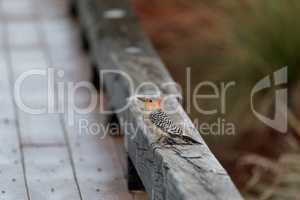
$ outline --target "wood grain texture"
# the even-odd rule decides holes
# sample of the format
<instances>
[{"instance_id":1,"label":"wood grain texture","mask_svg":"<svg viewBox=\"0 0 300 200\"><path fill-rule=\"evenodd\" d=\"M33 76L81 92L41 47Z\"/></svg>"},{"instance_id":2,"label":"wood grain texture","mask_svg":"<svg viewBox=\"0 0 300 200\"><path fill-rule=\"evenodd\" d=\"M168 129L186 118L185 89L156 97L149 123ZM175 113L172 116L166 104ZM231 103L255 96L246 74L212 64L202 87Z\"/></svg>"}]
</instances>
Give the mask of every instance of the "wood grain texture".
<instances>
[{"instance_id":1,"label":"wood grain texture","mask_svg":"<svg viewBox=\"0 0 300 200\"><path fill-rule=\"evenodd\" d=\"M128 153L141 178L146 189L151 199L182 200L193 200L199 199L204 200L225 199L238 200L243 199L229 177L227 173L210 151L175 97L169 100L168 104L171 109L179 108L178 112L170 117L177 123L184 123L189 129L189 133L195 138L205 145L181 146L176 146L177 150L163 148L155 150L151 144L155 141L155 134L148 126L143 119L141 114L130 109L117 113L126 137L126 145ZM80 22L90 44L92 57L94 59L101 70L106 69L119 70L129 75L133 81L133 89L145 82L151 82L158 86L163 95L168 95L173 94L180 98L181 94L174 85L168 85L168 87L164 87L164 83L174 83L172 79L151 45L147 38L140 28L137 20L127 0L77 0ZM112 108L116 109L121 108L127 103L127 99L131 94L128 81L119 75L114 74L103 78L108 98ZM139 129L136 137L131 137L133 132L126 127L124 122L132 124L134 128L147 127ZM140 92L146 94L151 90L145 87Z\"/></svg>"}]
</instances>

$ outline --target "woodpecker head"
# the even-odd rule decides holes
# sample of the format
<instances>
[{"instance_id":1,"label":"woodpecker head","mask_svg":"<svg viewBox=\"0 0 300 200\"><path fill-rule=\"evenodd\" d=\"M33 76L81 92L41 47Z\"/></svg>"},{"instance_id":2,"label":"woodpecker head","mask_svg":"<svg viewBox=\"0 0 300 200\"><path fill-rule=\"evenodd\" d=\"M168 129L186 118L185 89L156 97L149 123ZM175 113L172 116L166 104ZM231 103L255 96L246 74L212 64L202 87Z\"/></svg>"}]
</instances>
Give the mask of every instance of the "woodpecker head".
<instances>
[{"instance_id":1,"label":"woodpecker head","mask_svg":"<svg viewBox=\"0 0 300 200\"><path fill-rule=\"evenodd\" d=\"M143 102L143 109L146 111L151 111L157 109L161 108L160 107L161 100L160 97L138 97L138 100L142 102Z\"/></svg>"}]
</instances>

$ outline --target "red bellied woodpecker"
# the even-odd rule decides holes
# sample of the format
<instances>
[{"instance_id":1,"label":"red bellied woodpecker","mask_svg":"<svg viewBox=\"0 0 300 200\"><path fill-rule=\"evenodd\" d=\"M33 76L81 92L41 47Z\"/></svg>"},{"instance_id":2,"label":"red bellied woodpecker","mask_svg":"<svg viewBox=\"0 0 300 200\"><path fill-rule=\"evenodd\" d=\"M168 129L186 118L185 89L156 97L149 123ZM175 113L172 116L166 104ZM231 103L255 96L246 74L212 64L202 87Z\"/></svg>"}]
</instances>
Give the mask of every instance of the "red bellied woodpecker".
<instances>
[{"instance_id":1,"label":"red bellied woodpecker","mask_svg":"<svg viewBox=\"0 0 300 200\"><path fill-rule=\"evenodd\" d=\"M169 142L167 143L191 145L194 144L202 144L191 137L185 134L183 129L180 127L176 126L176 124L172 121L167 113L162 110L160 103L160 97L139 97L138 99L143 102L143 106L145 111L148 113L144 116L149 119L152 124L160 130L159 132L160 134L160 138L165 139Z\"/></svg>"}]
</instances>

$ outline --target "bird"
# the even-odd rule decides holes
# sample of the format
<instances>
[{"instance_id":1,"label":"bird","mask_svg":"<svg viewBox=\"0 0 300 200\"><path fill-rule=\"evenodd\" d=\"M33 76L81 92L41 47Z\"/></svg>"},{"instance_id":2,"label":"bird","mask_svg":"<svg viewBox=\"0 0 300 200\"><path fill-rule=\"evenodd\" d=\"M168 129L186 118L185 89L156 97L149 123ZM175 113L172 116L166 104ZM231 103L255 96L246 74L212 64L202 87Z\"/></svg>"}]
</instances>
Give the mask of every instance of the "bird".
<instances>
[{"instance_id":1,"label":"bird","mask_svg":"<svg viewBox=\"0 0 300 200\"><path fill-rule=\"evenodd\" d=\"M146 112L145 111L144 119L149 119L149 120L154 126L154 127L158 128L159 136L160 134L159 140L172 145L177 144L186 145L201 144L201 142L197 141L191 137L187 135L183 129L175 124L171 119L169 115L161 108L161 101L160 97L138 97L139 101L143 102L143 108Z\"/></svg>"}]
</instances>

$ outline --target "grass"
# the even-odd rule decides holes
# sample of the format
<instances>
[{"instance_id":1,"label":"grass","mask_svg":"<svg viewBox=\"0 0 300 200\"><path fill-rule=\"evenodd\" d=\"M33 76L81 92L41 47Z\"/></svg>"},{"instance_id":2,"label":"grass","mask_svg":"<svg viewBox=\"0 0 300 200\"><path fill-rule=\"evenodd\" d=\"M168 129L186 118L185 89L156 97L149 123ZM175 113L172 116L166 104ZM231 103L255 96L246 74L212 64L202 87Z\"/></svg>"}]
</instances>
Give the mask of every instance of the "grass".
<instances>
[{"instance_id":1,"label":"grass","mask_svg":"<svg viewBox=\"0 0 300 200\"><path fill-rule=\"evenodd\" d=\"M240 165L247 166L251 166L252 172L252 176L244 188L243 191L246 196L246 199L266 200L270 199L279 200L294 200L298 198L300 194L299 190L300 184L300 153L299 144L297 143L295 138L289 137L289 151L286 153L284 153L276 160L269 159L258 155L250 155L246 156L241 160Z\"/></svg>"}]
</instances>

